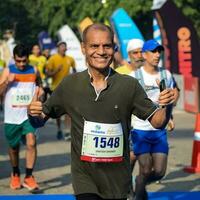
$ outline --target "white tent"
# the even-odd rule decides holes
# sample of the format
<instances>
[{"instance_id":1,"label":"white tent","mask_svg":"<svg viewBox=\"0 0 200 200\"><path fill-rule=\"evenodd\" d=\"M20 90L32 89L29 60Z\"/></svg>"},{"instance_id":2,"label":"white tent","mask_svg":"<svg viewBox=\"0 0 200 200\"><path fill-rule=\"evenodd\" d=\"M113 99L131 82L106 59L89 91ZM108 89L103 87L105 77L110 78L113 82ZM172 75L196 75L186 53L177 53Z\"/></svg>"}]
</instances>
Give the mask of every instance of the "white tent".
<instances>
[{"instance_id":1,"label":"white tent","mask_svg":"<svg viewBox=\"0 0 200 200\"><path fill-rule=\"evenodd\" d=\"M67 44L67 55L72 56L75 60L76 64L76 68L78 72L85 70L87 68L86 65L85 58L83 54L82 54L80 42L73 31L71 29L68 25L64 25L59 29L57 33L60 42L61 41L65 41Z\"/></svg>"}]
</instances>

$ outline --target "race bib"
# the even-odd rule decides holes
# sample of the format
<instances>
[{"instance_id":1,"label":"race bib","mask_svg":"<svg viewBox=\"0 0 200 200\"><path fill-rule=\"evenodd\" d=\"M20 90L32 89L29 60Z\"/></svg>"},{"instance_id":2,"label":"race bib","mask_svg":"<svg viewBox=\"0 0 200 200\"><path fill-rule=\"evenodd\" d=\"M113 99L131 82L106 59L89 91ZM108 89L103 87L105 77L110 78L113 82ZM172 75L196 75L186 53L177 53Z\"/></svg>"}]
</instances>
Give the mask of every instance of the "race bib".
<instances>
[{"instance_id":1,"label":"race bib","mask_svg":"<svg viewBox=\"0 0 200 200\"><path fill-rule=\"evenodd\" d=\"M113 124L97 123L95 122L85 121L84 125L83 136L81 155L81 160L91 162L121 162L123 159L123 132L122 128L121 123Z\"/></svg>"},{"instance_id":2,"label":"race bib","mask_svg":"<svg viewBox=\"0 0 200 200\"><path fill-rule=\"evenodd\" d=\"M12 92L12 97L11 95L12 100L11 100L13 108L14 107L25 107L29 105L32 99L32 91L31 93L30 89L25 89L19 88L21 89L17 88L19 89L13 89Z\"/></svg>"}]
</instances>

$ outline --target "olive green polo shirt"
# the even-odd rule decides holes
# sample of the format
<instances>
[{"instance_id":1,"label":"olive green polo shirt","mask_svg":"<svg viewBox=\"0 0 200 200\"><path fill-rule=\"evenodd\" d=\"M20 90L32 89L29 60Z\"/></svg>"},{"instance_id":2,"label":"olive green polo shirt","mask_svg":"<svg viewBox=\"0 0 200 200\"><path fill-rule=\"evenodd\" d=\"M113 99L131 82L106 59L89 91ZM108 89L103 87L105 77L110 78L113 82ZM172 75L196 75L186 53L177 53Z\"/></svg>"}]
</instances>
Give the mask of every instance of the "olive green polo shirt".
<instances>
[{"instance_id":1,"label":"olive green polo shirt","mask_svg":"<svg viewBox=\"0 0 200 200\"><path fill-rule=\"evenodd\" d=\"M120 75L112 69L107 81L107 87L99 94L98 99L95 90L91 83L90 77L87 70L82 72L67 76L52 94L43 107L43 112L50 117L57 118L66 113L70 115L72 119L71 132L71 162L72 182L75 194L75 195L85 193L94 193L106 199L122 198L126 198L131 184L131 175L129 159L129 144L128 140L130 128L131 116L133 114L144 120L148 118L156 109L156 107L146 95L143 89L140 85L137 80L132 77L125 75ZM83 129L85 120L94 122L115 124L121 122L124 136L124 150L123 161L118 163L93 163L80 160L82 143Z\"/></svg>"}]
</instances>

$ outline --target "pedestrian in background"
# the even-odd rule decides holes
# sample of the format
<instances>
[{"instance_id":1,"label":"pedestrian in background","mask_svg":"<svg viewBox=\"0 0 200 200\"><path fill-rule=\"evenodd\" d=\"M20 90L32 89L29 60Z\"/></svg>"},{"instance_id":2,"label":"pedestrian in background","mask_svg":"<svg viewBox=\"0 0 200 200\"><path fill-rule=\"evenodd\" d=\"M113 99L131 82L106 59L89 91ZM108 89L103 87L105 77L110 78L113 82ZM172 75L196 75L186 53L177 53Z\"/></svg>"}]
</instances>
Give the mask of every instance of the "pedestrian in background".
<instances>
[{"instance_id":1,"label":"pedestrian in background","mask_svg":"<svg viewBox=\"0 0 200 200\"><path fill-rule=\"evenodd\" d=\"M135 190L136 196L136 200L143 200L148 199L147 191L145 187L148 182L157 181L161 179L165 174L167 166L168 145L167 138L167 132L165 128L166 127L158 128L153 127L151 123L147 120L142 120L135 116L134 121L132 135L133 148L139 164L139 174L136 178L136 186ZM167 88L171 88L174 92L174 100L176 101L177 96L175 94L175 89L173 89L173 81L171 73L167 70L163 68L158 67L159 62L161 57L161 53L164 51L164 47L155 40L149 40L144 43L142 50L143 56L145 61L143 66L136 71L129 74L137 79L146 92L148 96L155 104L159 106L160 96L160 90L163 90ZM171 111L173 106L174 105L170 104L168 105L162 105L167 108ZM164 87L160 88L158 84L162 82Z\"/></svg>"},{"instance_id":2,"label":"pedestrian in background","mask_svg":"<svg viewBox=\"0 0 200 200\"><path fill-rule=\"evenodd\" d=\"M67 55L66 56L67 46L66 42L62 41L59 41L57 44L57 50L58 52L50 57L47 64L46 69L46 75L52 78L51 90L54 91L63 79L65 77L69 75L70 74L70 70L71 68L74 74L76 71L75 64L75 60L71 57ZM61 126L61 119L59 118L56 119L57 127L57 139L59 140L64 138ZM66 128L68 127L66 126L71 126L71 121L69 117L70 116L65 116L65 120ZM67 132L65 134L65 139L68 140L71 138L70 134L71 133Z\"/></svg>"}]
</instances>

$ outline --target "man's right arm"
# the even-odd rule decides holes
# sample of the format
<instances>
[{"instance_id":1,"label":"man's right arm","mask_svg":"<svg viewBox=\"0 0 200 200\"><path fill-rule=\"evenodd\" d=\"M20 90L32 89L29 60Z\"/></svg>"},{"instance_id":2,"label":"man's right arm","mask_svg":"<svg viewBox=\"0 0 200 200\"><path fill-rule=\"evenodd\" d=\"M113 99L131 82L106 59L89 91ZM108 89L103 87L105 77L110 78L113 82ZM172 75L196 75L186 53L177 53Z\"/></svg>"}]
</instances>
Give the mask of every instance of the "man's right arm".
<instances>
[{"instance_id":1,"label":"man's right arm","mask_svg":"<svg viewBox=\"0 0 200 200\"><path fill-rule=\"evenodd\" d=\"M66 85L63 83L61 83L54 91L51 95L51 96L43 105L41 97L43 92L44 91L40 89L42 88L36 88L35 93L30 104L27 109L30 120L33 126L36 128L43 126L45 123L50 117L55 119L60 117L65 114L67 114L66 110L65 105L66 104L63 96L63 85ZM67 89L66 86L65 89Z\"/></svg>"},{"instance_id":2,"label":"man's right arm","mask_svg":"<svg viewBox=\"0 0 200 200\"><path fill-rule=\"evenodd\" d=\"M8 86L9 82L13 81L11 80L14 79L14 75L9 78L9 68L4 68L4 69L0 77L0 95L2 95L6 90Z\"/></svg>"},{"instance_id":3,"label":"man's right arm","mask_svg":"<svg viewBox=\"0 0 200 200\"><path fill-rule=\"evenodd\" d=\"M43 110L42 106L42 102L39 100L41 95L42 95L42 91L41 88L37 87L35 91L35 93L30 104L29 105L27 109L27 113L28 113L29 120L31 124L34 128L38 128L44 126L45 122L49 119L49 117L43 113L42 108Z\"/></svg>"}]
</instances>

